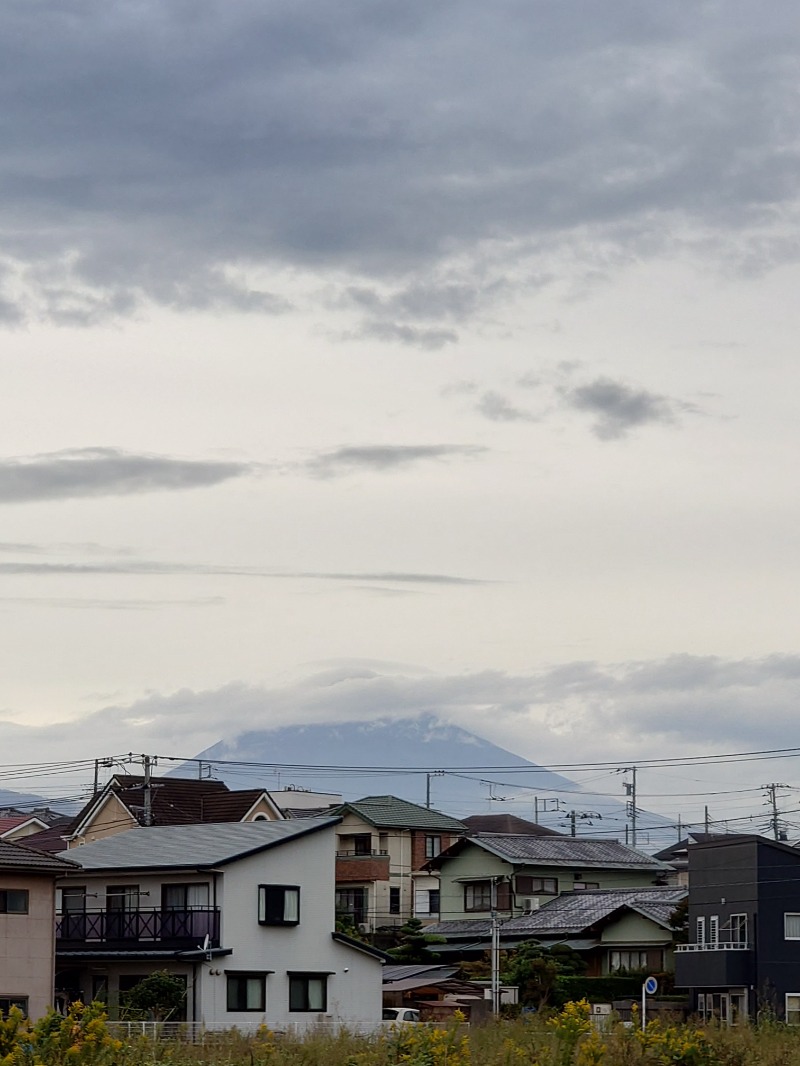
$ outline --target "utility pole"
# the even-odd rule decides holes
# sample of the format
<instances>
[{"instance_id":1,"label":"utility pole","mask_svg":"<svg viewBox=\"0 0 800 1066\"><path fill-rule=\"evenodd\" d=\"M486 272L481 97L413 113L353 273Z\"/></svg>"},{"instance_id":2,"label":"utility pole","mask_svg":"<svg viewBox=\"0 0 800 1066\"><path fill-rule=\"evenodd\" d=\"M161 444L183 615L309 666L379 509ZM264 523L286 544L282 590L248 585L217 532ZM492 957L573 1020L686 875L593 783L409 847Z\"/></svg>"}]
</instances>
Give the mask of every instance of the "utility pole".
<instances>
[{"instance_id":1,"label":"utility pole","mask_svg":"<svg viewBox=\"0 0 800 1066\"><path fill-rule=\"evenodd\" d=\"M637 770L636 766L626 768L623 772L630 772L633 779L629 782L624 782L624 786L625 792L629 799L626 805L626 809L630 820L631 834L631 846L636 849L637 843Z\"/></svg>"},{"instance_id":2,"label":"utility pole","mask_svg":"<svg viewBox=\"0 0 800 1066\"><path fill-rule=\"evenodd\" d=\"M497 909L497 878L492 878L491 883L491 994L492 1012L495 1017L499 1016L500 1010L500 957L499 953L500 945L500 924Z\"/></svg>"},{"instance_id":3,"label":"utility pole","mask_svg":"<svg viewBox=\"0 0 800 1066\"><path fill-rule=\"evenodd\" d=\"M782 783L771 783L763 786L762 787L768 795L768 804L771 810L770 824L772 829L774 840L779 841L781 837L779 819L779 813L777 803L777 788L787 788L788 786Z\"/></svg>"},{"instance_id":4,"label":"utility pole","mask_svg":"<svg viewBox=\"0 0 800 1066\"><path fill-rule=\"evenodd\" d=\"M151 756L143 754L142 758L144 774L143 796L144 800L143 821L145 826L152 826L152 796L151 773L153 760Z\"/></svg>"},{"instance_id":5,"label":"utility pole","mask_svg":"<svg viewBox=\"0 0 800 1066\"><path fill-rule=\"evenodd\" d=\"M705 805L704 812L704 824L705 834L709 834L709 810L708 805Z\"/></svg>"}]
</instances>

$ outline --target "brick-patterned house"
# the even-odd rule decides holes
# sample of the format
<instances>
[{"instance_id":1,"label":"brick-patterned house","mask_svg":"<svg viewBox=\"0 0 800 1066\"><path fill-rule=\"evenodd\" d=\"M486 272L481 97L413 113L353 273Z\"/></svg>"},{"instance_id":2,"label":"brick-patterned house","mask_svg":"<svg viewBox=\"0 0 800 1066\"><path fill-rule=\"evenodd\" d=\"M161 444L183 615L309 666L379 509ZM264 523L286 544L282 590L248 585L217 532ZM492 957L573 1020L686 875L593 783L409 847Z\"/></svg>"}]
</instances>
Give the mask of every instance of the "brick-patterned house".
<instances>
[{"instance_id":1,"label":"brick-patterned house","mask_svg":"<svg viewBox=\"0 0 800 1066\"><path fill-rule=\"evenodd\" d=\"M363 931L374 932L380 927L401 925L413 916L427 922L439 919L439 876L424 868L426 863L466 833L465 825L455 818L393 796L372 796L344 804L334 811L343 819L337 830L336 891L337 914L351 918Z\"/></svg>"}]
</instances>

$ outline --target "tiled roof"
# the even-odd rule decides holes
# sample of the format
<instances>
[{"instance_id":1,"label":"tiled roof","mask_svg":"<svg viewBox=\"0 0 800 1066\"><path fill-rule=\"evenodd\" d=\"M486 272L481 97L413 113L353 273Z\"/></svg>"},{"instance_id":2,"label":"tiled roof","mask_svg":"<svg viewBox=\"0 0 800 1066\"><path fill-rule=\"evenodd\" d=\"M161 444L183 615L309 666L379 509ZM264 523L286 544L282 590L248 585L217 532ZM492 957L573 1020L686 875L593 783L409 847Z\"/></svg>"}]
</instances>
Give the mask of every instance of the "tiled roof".
<instances>
[{"instance_id":1,"label":"tiled roof","mask_svg":"<svg viewBox=\"0 0 800 1066\"><path fill-rule=\"evenodd\" d=\"M503 813L497 814L472 815L463 820L471 834L499 833L506 834L520 834L544 836L564 836L557 831L519 817L512 814Z\"/></svg>"},{"instance_id":2,"label":"tiled roof","mask_svg":"<svg viewBox=\"0 0 800 1066\"><path fill-rule=\"evenodd\" d=\"M22 872L64 874L75 866L71 861L42 852L20 844L8 841L0 840L0 869L7 870L17 870Z\"/></svg>"},{"instance_id":3,"label":"tiled roof","mask_svg":"<svg viewBox=\"0 0 800 1066\"><path fill-rule=\"evenodd\" d=\"M532 913L504 921L501 926L501 937L561 937L579 935L625 906L667 928L670 916L679 902L687 896L687 889L672 887L643 888L596 890L563 893ZM486 919L445 921L425 928L426 933L443 936L481 938L490 934L490 922Z\"/></svg>"},{"instance_id":4,"label":"tiled roof","mask_svg":"<svg viewBox=\"0 0 800 1066\"><path fill-rule=\"evenodd\" d=\"M225 782L203 779L185 779L174 777L152 777L151 782L151 803L152 825L184 825L241 820L265 790L261 789L229 790ZM110 789L141 823L145 806L144 777L137 775L116 775L110 784ZM103 793L99 793L90 800L73 820L70 831L75 832L94 808Z\"/></svg>"},{"instance_id":5,"label":"tiled roof","mask_svg":"<svg viewBox=\"0 0 800 1066\"><path fill-rule=\"evenodd\" d=\"M41 852L55 853L63 851L65 846L64 836L68 830L71 820L66 818L61 824L53 826L34 834L24 837L25 846Z\"/></svg>"},{"instance_id":6,"label":"tiled roof","mask_svg":"<svg viewBox=\"0 0 800 1066\"><path fill-rule=\"evenodd\" d=\"M464 823L450 816L390 795L366 797L360 800L346 803L334 810L337 814L352 811L378 828L398 828L438 830L459 833L466 832Z\"/></svg>"},{"instance_id":7,"label":"tiled roof","mask_svg":"<svg viewBox=\"0 0 800 1066\"><path fill-rule=\"evenodd\" d=\"M4 833L26 822L30 819L30 815L20 815L0 818L0 837Z\"/></svg>"},{"instance_id":8,"label":"tiled roof","mask_svg":"<svg viewBox=\"0 0 800 1066\"><path fill-rule=\"evenodd\" d=\"M658 872L672 870L669 865L615 841L555 836L539 836L516 834L483 834L459 842L430 862L431 867L440 867L451 854L457 854L471 845L480 847L512 864L526 864L557 867L621 869Z\"/></svg>"},{"instance_id":9,"label":"tiled roof","mask_svg":"<svg viewBox=\"0 0 800 1066\"><path fill-rule=\"evenodd\" d=\"M102 839L62 853L87 870L123 870L177 868L207 868L224 864L253 853L271 848L339 823L340 818L328 817L288 821L284 820L155 827L140 827Z\"/></svg>"}]
</instances>

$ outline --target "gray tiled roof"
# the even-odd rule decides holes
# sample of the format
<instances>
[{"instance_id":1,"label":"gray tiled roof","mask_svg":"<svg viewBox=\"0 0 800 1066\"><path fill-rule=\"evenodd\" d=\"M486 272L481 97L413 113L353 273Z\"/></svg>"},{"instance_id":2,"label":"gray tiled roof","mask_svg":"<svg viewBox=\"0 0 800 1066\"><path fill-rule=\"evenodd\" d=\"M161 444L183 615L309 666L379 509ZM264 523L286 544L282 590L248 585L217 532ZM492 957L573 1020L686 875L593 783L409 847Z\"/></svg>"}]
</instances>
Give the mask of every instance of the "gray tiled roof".
<instances>
[{"instance_id":1,"label":"gray tiled roof","mask_svg":"<svg viewBox=\"0 0 800 1066\"><path fill-rule=\"evenodd\" d=\"M366 797L360 800L346 803L336 809L337 812L352 811L373 825L379 828L396 828L425 829L464 833L466 829L464 823L450 816L390 795Z\"/></svg>"},{"instance_id":2,"label":"gray tiled roof","mask_svg":"<svg viewBox=\"0 0 800 1066\"><path fill-rule=\"evenodd\" d=\"M547 866L567 866L575 868L606 868L648 871L671 871L671 866L616 841L581 838L512 834L482 834L470 838L469 843L477 845L511 863L526 863Z\"/></svg>"},{"instance_id":3,"label":"gray tiled roof","mask_svg":"<svg viewBox=\"0 0 800 1066\"><path fill-rule=\"evenodd\" d=\"M679 902L687 896L687 889L679 887L642 887L629 889L595 890L563 893L532 913L503 921L501 925L501 937L561 937L579 934L605 919L621 908L626 907L639 913L666 927L670 916ZM491 927L488 919L445 921L425 928L426 933L448 937L472 937L480 939L489 935Z\"/></svg>"},{"instance_id":4,"label":"gray tiled roof","mask_svg":"<svg viewBox=\"0 0 800 1066\"><path fill-rule=\"evenodd\" d=\"M79 863L82 868L89 870L157 869L173 867L186 868L206 868L224 864L246 855L272 847L339 823L338 816L287 821L263 821L157 827L138 827L59 854Z\"/></svg>"},{"instance_id":5,"label":"gray tiled roof","mask_svg":"<svg viewBox=\"0 0 800 1066\"><path fill-rule=\"evenodd\" d=\"M41 851L8 841L0 840L0 869L36 873L45 873L62 874L67 872L73 867L73 863Z\"/></svg>"}]
</instances>

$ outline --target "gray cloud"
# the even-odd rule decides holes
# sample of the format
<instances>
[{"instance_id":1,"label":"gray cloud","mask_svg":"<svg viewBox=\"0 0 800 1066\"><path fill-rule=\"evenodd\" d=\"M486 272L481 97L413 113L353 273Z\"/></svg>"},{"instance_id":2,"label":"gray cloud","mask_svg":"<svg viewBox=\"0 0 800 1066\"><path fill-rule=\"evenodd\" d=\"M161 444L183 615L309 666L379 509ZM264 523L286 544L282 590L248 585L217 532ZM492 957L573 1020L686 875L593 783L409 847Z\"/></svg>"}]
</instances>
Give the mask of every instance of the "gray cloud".
<instances>
[{"instance_id":1,"label":"gray cloud","mask_svg":"<svg viewBox=\"0 0 800 1066\"><path fill-rule=\"evenodd\" d=\"M642 389L634 388L606 377L600 377L589 383L562 390L563 399L568 406L597 417L592 431L602 440L620 439L633 429L650 424L673 424L679 413L697 409L688 404Z\"/></svg>"},{"instance_id":2,"label":"gray cloud","mask_svg":"<svg viewBox=\"0 0 800 1066\"><path fill-rule=\"evenodd\" d=\"M305 464L306 468L317 476L324 477L339 476L361 470L378 472L391 471L417 465L422 462L439 461L461 458L476 458L486 453L487 449L481 446L440 444L442 445L386 445L346 446L318 455Z\"/></svg>"},{"instance_id":3,"label":"gray cloud","mask_svg":"<svg viewBox=\"0 0 800 1066\"><path fill-rule=\"evenodd\" d=\"M183 599L110 599L55 597L0 597L0 604L23 605L36 607L90 610L137 611L151 611L174 607L197 607L218 606L225 603L224 597L214 596L212 597L194 597Z\"/></svg>"},{"instance_id":4,"label":"gray cloud","mask_svg":"<svg viewBox=\"0 0 800 1066\"><path fill-rule=\"evenodd\" d=\"M406 315L417 322L469 314L476 305L469 286L497 285L521 256L551 264L579 238L585 255L602 246L604 263L689 245L758 271L797 256L796 224L791 216L800 174L793 84L800 31L793 2L774 0L768 20L744 0L729 3L637 5L621 0L595 7L506 0L498 6L466 0L455 9L441 0L373 5L347 0L332 7L326 0L210 1L199 14L179 4L104 5L92 0L68 11L54 0L33 5L14 0L0 8L0 81L5 107L0 247L9 283L0 294L0 319L12 323L29 314L75 325L132 313L147 300L184 309L230 306L271 313L286 308L285 299L248 281L250 268L296 266L352 282L380 277L401 285ZM385 338L415 344L435 338L402 331L415 323L396 317ZM464 279L442 285L442 264L464 263ZM442 286L436 297L425 296L427 280ZM415 56L415 77L408 77L408 56Z\"/></svg>"},{"instance_id":5,"label":"gray cloud","mask_svg":"<svg viewBox=\"0 0 800 1066\"><path fill-rule=\"evenodd\" d=\"M498 422L537 421L536 417L532 413L514 405L500 393L491 390L483 393L476 406L476 410L489 420Z\"/></svg>"},{"instance_id":6,"label":"gray cloud","mask_svg":"<svg viewBox=\"0 0 800 1066\"><path fill-rule=\"evenodd\" d=\"M427 328L388 320L368 319L353 336L360 337L371 337L381 341L396 343L431 350L438 350L449 344L456 343L459 335L451 329Z\"/></svg>"},{"instance_id":7,"label":"gray cloud","mask_svg":"<svg viewBox=\"0 0 800 1066\"><path fill-rule=\"evenodd\" d=\"M133 494L164 490L178 490L209 486L253 473L255 469L250 463L188 460L155 455L129 453L115 448L83 448L27 457L0 460L0 504L13 504L49 500Z\"/></svg>"},{"instance_id":8,"label":"gray cloud","mask_svg":"<svg viewBox=\"0 0 800 1066\"><path fill-rule=\"evenodd\" d=\"M243 567L235 567L136 560L116 562L0 562L0 576L53 576L57 575L154 576L190 575L287 580L312 580L342 582L388 582L426 585L477 586L491 583L481 579L444 574L391 571L368 572L282 571Z\"/></svg>"}]
</instances>

